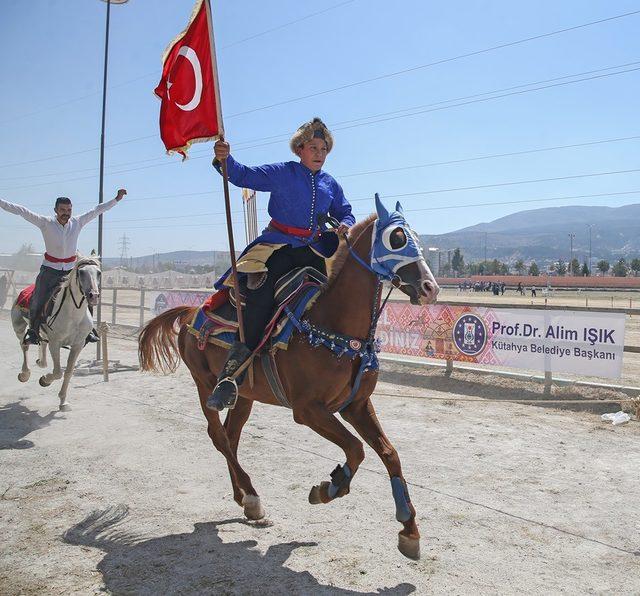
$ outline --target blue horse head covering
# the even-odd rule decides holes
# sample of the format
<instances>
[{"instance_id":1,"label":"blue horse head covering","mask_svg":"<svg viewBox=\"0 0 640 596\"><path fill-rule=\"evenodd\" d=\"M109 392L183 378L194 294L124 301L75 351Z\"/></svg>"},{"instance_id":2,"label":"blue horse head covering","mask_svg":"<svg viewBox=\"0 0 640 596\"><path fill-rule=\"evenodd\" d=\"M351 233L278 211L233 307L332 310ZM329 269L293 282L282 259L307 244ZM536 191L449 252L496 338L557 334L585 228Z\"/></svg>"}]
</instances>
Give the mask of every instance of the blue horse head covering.
<instances>
[{"instance_id":1,"label":"blue horse head covering","mask_svg":"<svg viewBox=\"0 0 640 596\"><path fill-rule=\"evenodd\" d=\"M376 192L375 199L378 218L374 224L371 258L371 267L375 273L384 278L391 279L396 275L398 269L406 265L423 259L422 251L417 237L411 229L404 216L401 205L397 201L395 211L389 212L384 206ZM397 232L399 227L403 233Z\"/></svg>"}]
</instances>

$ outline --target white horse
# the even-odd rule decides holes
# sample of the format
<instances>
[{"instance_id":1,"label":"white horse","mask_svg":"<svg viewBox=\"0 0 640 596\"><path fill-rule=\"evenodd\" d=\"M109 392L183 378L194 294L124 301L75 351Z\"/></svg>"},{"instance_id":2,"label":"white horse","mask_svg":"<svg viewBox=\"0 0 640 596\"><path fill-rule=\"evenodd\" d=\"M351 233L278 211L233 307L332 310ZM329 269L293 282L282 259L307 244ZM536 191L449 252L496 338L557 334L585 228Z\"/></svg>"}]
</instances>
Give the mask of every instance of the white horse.
<instances>
[{"instance_id":1,"label":"white horse","mask_svg":"<svg viewBox=\"0 0 640 596\"><path fill-rule=\"evenodd\" d=\"M42 340L37 364L42 367L46 367L46 342L48 344L53 363L53 371L40 377L39 384L44 387L63 377L60 361L60 351L62 347L69 347L69 354L64 373L64 379L58 395L61 410L67 410L71 408L66 404L67 390L78 357L85 344L86 339L93 326L92 317L88 307L98 304L101 271L99 261L91 258L80 257L75 266L63 280L53 299L51 314L41 326L40 333ZM29 345L22 343L29 320L15 301L12 307L11 314L12 323L23 352L23 362L22 369L18 376L19 381L24 382L28 381L31 373L27 360Z\"/></svg>"}]
</instances>

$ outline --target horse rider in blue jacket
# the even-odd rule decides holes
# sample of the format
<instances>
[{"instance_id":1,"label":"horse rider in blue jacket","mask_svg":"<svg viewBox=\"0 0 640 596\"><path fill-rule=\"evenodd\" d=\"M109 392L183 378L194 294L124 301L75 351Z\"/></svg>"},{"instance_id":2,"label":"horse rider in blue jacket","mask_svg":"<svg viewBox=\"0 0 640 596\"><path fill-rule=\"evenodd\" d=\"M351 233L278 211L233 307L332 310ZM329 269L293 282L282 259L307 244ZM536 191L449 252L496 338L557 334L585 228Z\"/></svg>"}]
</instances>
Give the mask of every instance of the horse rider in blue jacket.
<instances>
[{"instance_id":1,"label":"horse rider in blue jacket","mask_svg":"<svg viewBox=\"0 0 640 596\"><path fill-rule=\"evenodd\" d=\"M237 385L241 384L244 375L238 376L237 383L230 378L258 345L273 310L275 282L282 276L297 267L312 266L326 274L325 258L334 255L340 238L355 222L351 207L339 183L322 168L328 153L333 149L333 136L318 117L300 127L290 140L290 147L300 160L250 167L239 163L230 154L230 145L223 140L216 141L214 167L221 172L221 161L226 160L229 181L236 186L270 193L268 210L271 220L260 236L249 245L238 259L237 266L246 306L244 313L245 344L236 341L230 351L214 391L207 402L209 408L221 410L234 404L237 397ZM340 223L335 233L323 233L318 219L328 214ZM233 284L229 270L214 284L217 289Z\"/></svg>"}]
</instances>

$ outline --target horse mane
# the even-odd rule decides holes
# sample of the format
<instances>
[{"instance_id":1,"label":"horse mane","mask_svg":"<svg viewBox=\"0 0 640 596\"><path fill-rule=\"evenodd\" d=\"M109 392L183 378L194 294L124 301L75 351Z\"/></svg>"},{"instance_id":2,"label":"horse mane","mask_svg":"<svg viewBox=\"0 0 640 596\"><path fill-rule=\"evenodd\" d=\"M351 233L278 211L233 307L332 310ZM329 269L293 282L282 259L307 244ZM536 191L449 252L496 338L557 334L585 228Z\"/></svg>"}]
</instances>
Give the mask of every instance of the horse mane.
<instances>
[{"instance_id":1,"label":"horse mane","mask_svg":"<svg viewBox=\"0 0 640 596\"><path fill-rule=\"evenodd\" d=\"M94 265L100 268L102 263L97 259L92 257L78 256L78 259L74 268L77 269L83 266L90 265Z\"/></svg>"},{"instance_id":2,"label":"horse mane","mask_svg":"<svg viewBox=\"0 0 640 596\"><path fill-rule=\"evenodd\" d=\"M346 261L349 254L349 249L346 242L341 242L333 258L330 262L330 268L326 288L330 287L338 276ZM372 214L352 226L348 233L348 238L351 245L355 244L363 232L369 227L371 223L377 219L377 214Z\"/></svg>"},{"instance_id":3,"label":"horse mane","mask_svg":"<svg viewBox=\"0 0 640 596\"><path fill-rule=\"evenodd\" d=\"M72 271L77 271L81 267L88 265L94 265L101 269L101 264L99 260L95 258L91 257L87 257L79 255L77 259L76 263L73 269L68 271L66 275L62 279L60 283L60 289L64 289L69 285L71 277L70 275Z\"/></svg>"}]
</instances>

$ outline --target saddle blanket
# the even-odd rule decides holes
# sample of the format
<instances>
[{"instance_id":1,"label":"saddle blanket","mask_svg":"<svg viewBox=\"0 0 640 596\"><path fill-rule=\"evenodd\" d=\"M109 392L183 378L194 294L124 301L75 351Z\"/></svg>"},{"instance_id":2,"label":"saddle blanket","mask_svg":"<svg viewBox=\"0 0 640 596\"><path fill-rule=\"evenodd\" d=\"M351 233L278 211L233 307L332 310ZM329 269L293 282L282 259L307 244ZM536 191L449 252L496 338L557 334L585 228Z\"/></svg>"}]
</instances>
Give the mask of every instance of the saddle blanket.
<instances>
[{"instance_id":1,"label":"saddle blanket","mask_svg":"<svg viewBox=\"0 0 640 596\"><path fill-rule=\"evenodd\" d=\"M228 350L237 339L238 322L236 309L231 303L229 297L229 289L226 288L215 293L197 310L188 326L188 331L198 338L198 348L203 350L209 342ZM262 348L268 343L271 349L286 349L295 328L285 311L287 305L298 319L312 306L321 291L321 287L311 281L301 284L300 289L278 306L272 318L266 328L258 349Z\"/></svg>"},{"instance_id":2,"label":"saddle blanket","mask_svg":"<svg viewBox=\"0 0 640 596\"><path fill-rule=\"evenodd\" d=\"M35 289L35 284L31 284L23 289L19 294L16 300L16 304L24 311L29 311L30 304L31 298Z\"/></svg>"}]
</instances>

